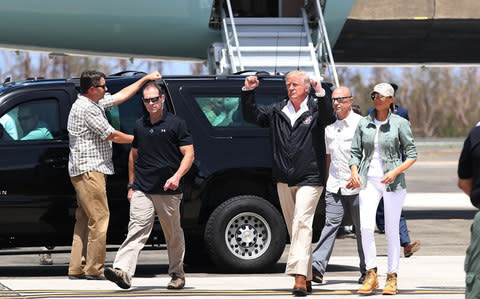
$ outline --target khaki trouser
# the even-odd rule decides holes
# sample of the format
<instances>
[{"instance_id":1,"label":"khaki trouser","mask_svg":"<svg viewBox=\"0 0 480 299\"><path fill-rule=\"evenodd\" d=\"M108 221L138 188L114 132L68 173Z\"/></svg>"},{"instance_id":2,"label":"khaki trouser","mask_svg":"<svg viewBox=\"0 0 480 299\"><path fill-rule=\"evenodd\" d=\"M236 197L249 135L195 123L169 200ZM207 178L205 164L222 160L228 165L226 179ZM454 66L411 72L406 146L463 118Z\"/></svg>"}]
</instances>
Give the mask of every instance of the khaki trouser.
<instances>
[{"instance_id":1,"label":"khaki trouser","mask_svg":"<svg viewBox=\"0 0 480 299\"><path fill-rule=\"evenodd\" d=\"M277 189L283 214L285 219L291 242L285 274L294 275L298 274L306 276L307 280L312 280L312 229L313 221L317 205L321 194L323 190L323 186L296 186L290 187L286 184L282 183L277 183Z\"/></svg>"},{"instance_id":2,"label":"khaki trouser","mask_svg":"<svg viewBox=\"0 0 480 299\"><path fill-rule=\"evenodd\" d=\"M166 240L169 262L169 268L168 272L170 276L184 277L183 261L185 252L185 245L183 229L181 228L180 217L180 206L182 194L167 195L151 194L146 194L141 191L135 190L132 196L130 204L130 220L128 228L128 234L116 255L113 266L127 272L131 278L135 272L138 256L149 236L153 227L155 216L155 211L158 216Z\"/></svg>"},{"instance_id":3,"label":"khaki trouser","mask_svg":"<svg viewBox=\"0 0 480 299\"><path fill-rule=\"evenodd\" d=\"M78 275L82 274L96 276L103 273L104 264L106 252L106 236L109 220L109 211L106 193L106 175L98 172L89 172L70 178L77 194L76 224L75 223L68 275ZM82 265L82 251L85 255L86 250L86 263L84 267Z\"/></svg>"}]
</instances>

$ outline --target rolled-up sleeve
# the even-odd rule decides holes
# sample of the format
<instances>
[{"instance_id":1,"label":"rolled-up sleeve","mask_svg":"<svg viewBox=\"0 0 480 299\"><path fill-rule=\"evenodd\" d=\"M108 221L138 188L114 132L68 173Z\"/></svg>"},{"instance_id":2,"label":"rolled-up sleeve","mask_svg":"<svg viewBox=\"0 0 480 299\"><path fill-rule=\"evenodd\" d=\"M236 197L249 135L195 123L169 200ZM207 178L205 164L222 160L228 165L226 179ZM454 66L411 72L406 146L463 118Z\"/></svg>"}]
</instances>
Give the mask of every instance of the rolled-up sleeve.
<instances>
[{"instance_id":1,"label":"rolled-up sleeve","mask_svg":"<svg viewBox=\"0 0 480 299\"><path fill-rule=\"evenodd\" d=\"M353 165L359 165L361 161L363 153L362 142L362 134L361 123L359 123L357 127L352 140L351 151L351 158L349 162L349 167Z\"/></svg>"},{"instance_id":2,"label":"rolled-up sleeve","mask_svg":"<svg viewBox=\"0 0 480 299\"><path fill-rule=\"evenodd\" d=\"M417 150L414 142L414 138L409 124L407 120L403 119L399 126L399 136L401 144L405 151L407 158L414 159L412 160L417 160Z\"/></svg>"}]
</instances>

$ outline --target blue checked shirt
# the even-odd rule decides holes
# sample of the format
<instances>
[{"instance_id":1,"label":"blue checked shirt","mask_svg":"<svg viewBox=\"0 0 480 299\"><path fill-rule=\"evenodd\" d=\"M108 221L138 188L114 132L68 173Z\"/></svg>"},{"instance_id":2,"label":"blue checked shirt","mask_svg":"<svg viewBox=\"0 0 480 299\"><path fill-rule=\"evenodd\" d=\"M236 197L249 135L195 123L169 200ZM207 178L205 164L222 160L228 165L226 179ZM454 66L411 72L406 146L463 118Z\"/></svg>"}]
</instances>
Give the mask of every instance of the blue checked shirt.
<instances>
[{"instance_id":1,"label":"blue checked shirt","mask_svg":"<svg viewBox=\"0 0 480 299\"><path fill-rule=\"evenodd\" d=\"M114 174L114 168L112 160L112 143L106 138L116 131L108 122L105 111L113 108L114 104L114 97L110 94L106 92L104 97L98 104L83 96L79 95L72 107L69 115L67 129L69 133L69 146L70 150L69 159L69 174L71 177L80 175L86 172L94 171L106 174Z\"/></svg>"}]
</instances>

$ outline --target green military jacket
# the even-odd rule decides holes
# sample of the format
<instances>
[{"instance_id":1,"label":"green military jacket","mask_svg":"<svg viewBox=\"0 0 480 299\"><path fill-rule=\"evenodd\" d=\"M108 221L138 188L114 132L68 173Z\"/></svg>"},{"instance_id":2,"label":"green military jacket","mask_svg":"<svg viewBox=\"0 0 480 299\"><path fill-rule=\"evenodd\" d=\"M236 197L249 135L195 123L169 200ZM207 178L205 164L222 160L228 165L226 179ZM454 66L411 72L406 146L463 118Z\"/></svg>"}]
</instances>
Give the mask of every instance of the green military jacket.
<instances>
[{"instance_id":1,"label":"green military jacket","mask_svg":"<svg viewBox=\"0 0 480 299\"><path fill-rule=\"evenodd\" d=\"M408 121L400 116L393 114L389 111L386 123L380 126L378 139L384 174L394 169L403 163L402 158L402 149L405 149L407 158L417 160L417 153L412 132ZM376 126L374 122L376 111L374 109L371 113L360 120L353 138L351 149L351 158L348 166L357 165L362 181L362 189L366 188L368 170L374 151L374 141L376 133ZM401 172L392 183L388 184L386 191L391 192L397 190L406 188L405 175Z\"/></svg>"}]
</instances>

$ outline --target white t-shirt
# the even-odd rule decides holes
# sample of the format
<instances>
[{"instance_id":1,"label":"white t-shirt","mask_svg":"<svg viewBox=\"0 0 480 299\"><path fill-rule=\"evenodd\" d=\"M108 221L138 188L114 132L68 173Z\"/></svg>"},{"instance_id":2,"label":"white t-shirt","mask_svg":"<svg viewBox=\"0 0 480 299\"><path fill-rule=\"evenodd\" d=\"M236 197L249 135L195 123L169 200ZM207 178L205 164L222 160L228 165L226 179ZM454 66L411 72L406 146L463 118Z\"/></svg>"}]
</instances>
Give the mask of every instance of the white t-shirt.
<instances>
[{"instance_id":1,"label":"white t-shirt","mask_svg":"<svg viewBox=\"0 0 480 299\"><path fill-rule=\"evenodd\" d=\"M367 175L369 177L382 178L384 175L383 166L380 151L379 149L378 138L380 127L380 126L384 124L388 121L387 120L383 121L378 121L377 119L373 119L376 126L376 132L374 142L374 151Z\"/></svg>"}]
</instances>

